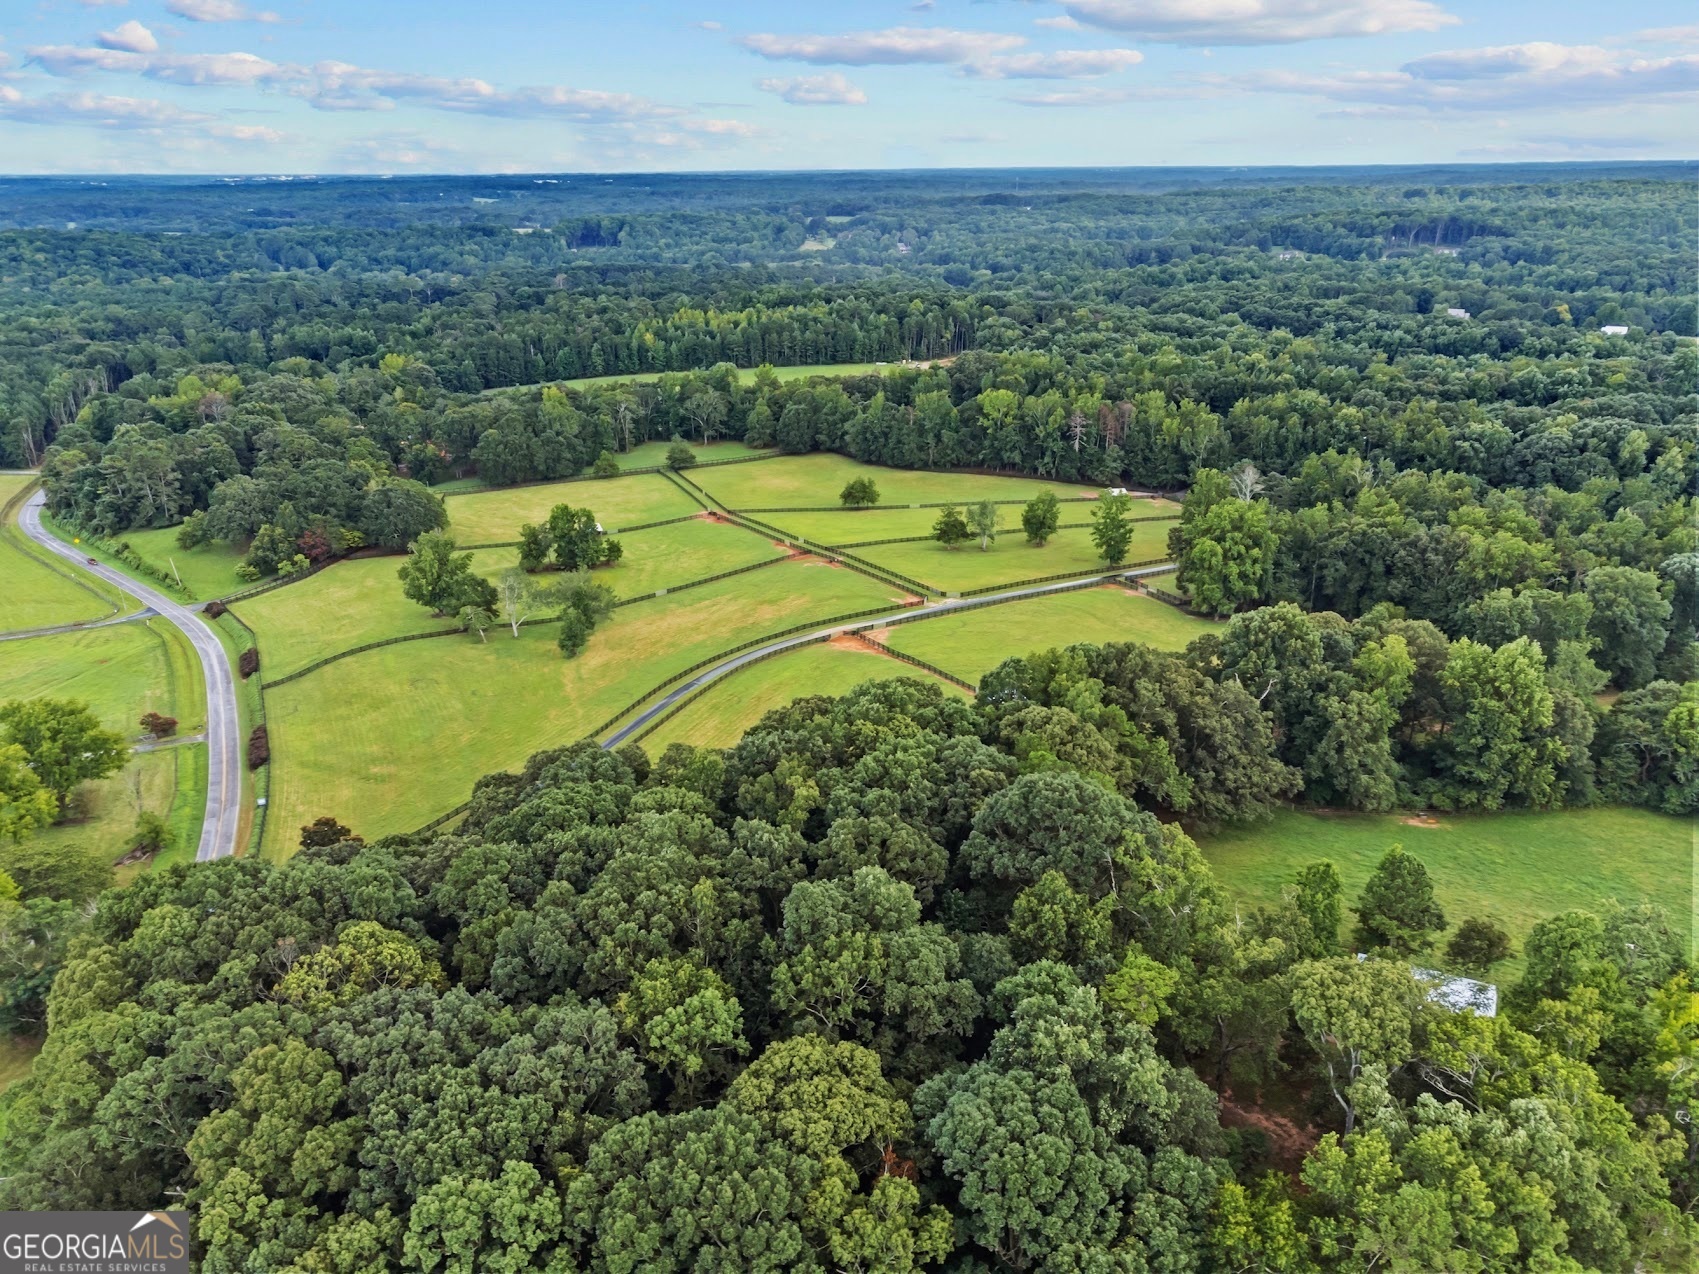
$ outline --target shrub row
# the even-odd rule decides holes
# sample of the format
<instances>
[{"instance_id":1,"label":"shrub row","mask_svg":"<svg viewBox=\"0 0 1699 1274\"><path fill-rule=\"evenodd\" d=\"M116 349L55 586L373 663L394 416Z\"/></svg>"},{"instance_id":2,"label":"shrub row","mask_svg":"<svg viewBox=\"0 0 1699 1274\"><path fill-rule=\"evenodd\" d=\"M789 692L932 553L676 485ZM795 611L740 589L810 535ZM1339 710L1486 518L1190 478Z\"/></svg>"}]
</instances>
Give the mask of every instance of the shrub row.
<instances>
[{"instance_id":1,"label":"shrub row","mask_svg":"<svg viewBox=\"0 0 1699 1274\"><path fill-rule=\"evenodd\" d=\"M248 769L253 771L268 763L270 757L268 728L263 722L254 726L248 738L246 752Z\"/></svg>"},{"instance_id":2,"label":"shrub row","mask_svg":"<svg viewBox=\"0 0 1699 1274\"><path fill-rule=\"evenodd\" d=\"M238 671L242 679L246 680L252 676L259 670L260 660L258 646L248 646L241 651L238 660Z\"/></svg>"},{"instance_id":3,"label":"shrub row","mask_svg":"<svg viewBox=\"0 0 1699 1274\"><path fill-rule=\"evenodd\" d=\"M148 562L125 541L118 542L86 531L70 523L62 523L63 527L82 539L85 547L96 549L117 560L134 572L158 584L167 592L185 600L193 600L192 594L171 575Z\"/></svg>"}]
</instances>

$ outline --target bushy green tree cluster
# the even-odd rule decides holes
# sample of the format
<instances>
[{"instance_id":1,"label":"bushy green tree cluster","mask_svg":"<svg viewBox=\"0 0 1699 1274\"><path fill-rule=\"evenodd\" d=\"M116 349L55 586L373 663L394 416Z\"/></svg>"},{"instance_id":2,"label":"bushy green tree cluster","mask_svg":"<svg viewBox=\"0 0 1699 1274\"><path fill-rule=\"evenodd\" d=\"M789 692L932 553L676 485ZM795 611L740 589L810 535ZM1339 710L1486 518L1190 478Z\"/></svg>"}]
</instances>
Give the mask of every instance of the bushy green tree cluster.
<instances>
[{"instance_id":1,"label":"bushy green tree cluster","mask_svg":"<svg viewBox=\"0 0 1699 1274\"><path fill-rule=\"evenodd\" d=\"M1178 676L1149 703L1124 647L1091 679L1082 647L991 678L978 706L905 679L771 711L734 748L607 752L587 740L481 780L455 833L375 842L319 836L285 865L250 857L164 870L102 897L79 944L56 950L44 1048L31 1076L7 1092L2 1200L8 1207L135 1208L190 1201L205 1270L1022 1268L1355 1270L1369 1259L1506 1271L1564 1263L1622 1272L1678 1256L1693 1237L1675 1122L1695 1033L1679 946L1654 909L1564 915L1535 930L1508 1020L1449 1014L1396 959L1342 954L1339 877L1326 863L1307 870L1277 910L1244 915L1222 896L1192 841L1116 789L1207 725L1161 734L1145 723L1196 709L1217 683ZM1308 1068L1332 1094L1298 1191L1266 1170L1255 1139L1223 1129L1206 1075L1251 1084L1277 1064ZM1366 925L1409 880L1396 865L1358 901ZM0 961L20 945L11 895L0 899Z\"/></svg>"}]
</instances>

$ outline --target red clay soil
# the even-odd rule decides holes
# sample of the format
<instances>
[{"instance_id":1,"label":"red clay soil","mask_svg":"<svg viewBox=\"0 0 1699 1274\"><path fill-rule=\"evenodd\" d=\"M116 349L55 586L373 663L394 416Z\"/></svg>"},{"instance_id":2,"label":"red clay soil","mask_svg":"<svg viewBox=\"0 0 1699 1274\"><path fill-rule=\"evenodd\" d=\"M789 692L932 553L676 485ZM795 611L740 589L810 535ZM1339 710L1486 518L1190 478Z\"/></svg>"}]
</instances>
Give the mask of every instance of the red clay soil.
<instances>
[{"instance_id":1,"label":"red clay soil","mask_svg":"<svg viewBox=\"0 0 1699 1274\"><path fill-rule=\"evenodd\" d=\"M1300 1126L1286 1116L1267 1111L1249 1101L1240 1103L1229 1090L1220 1096L1220 1123L1226 1128L1249 1127L1262 1132L1268 1139L1271 1163L1278 1171L1295 1176L1301 1168L1305 1155L1319 1142L1320 1134L1312 1128Z\"/></svg>"}]
</instances>

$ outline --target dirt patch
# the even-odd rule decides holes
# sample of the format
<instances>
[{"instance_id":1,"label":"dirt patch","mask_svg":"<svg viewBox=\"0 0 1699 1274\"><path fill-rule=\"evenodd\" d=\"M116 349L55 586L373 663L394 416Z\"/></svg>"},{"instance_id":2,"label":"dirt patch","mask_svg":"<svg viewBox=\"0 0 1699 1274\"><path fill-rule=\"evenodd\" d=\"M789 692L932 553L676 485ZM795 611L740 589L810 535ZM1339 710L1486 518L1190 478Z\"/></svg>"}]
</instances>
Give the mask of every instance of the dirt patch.
<instances>
[{"instance_id":1,"label":"dirt patch","mask_svg":"<svg viewBox=\"0 0 1699 1274\"><path fill-rule=\"evenodd\" d=\"M724 524L730 520L711 510L704 510L694 516L698 519L710 522Z\"/></svg>"},{"instance_id":2,"label":"dirt patch","mask_svg":"<svg viewBox=\"0 0 1699 1274\"><path fill-rule=\"evenodd\" d=\"M1429 814L1416 814L1400 818L1400 822L1408 826L1431 829L1439 829L1447 826L1434 816Z\"/></svg>"},{"instance_id":3,"label":"dirt patch","mask_svg":"<svg viewBox=\"0 0 1699 1274\"><path fill-rule=\"evenodd\" d=\"M865 631L867 632L856 635L862 639L875 644L886 645L886 639L890 631L889 625Z\"/></svg>"},{"instance_id":4,"label":"dirt patch","mask_svg":"<svg viewBox=\"0 0 1699 1274\"><path fill-rule=\"evenodd\" d=\"M1301 1168L1305 1156L1319 1142L1320 1134L1312 1128L1302 1127L1286 1116L1268 1111L1249 1101L1239 1102L1230 1090L1220 1096L1219 1121L1226 1128L1247 1127L1258 1131L1267 1137L1272 1167L1294 1176Z\"/></svg>"},{"instance_id":5,"label":"dirt patch","mask_svg":"<svg viewBox=\"0 0 1699 1274\"><path fill-rule=\"evenodd\" d=\"M879 655L885 653L859 634L849 633L839 633L830 638L826 644L831 648L861 654Z\"/></svg>"}]
</instances>

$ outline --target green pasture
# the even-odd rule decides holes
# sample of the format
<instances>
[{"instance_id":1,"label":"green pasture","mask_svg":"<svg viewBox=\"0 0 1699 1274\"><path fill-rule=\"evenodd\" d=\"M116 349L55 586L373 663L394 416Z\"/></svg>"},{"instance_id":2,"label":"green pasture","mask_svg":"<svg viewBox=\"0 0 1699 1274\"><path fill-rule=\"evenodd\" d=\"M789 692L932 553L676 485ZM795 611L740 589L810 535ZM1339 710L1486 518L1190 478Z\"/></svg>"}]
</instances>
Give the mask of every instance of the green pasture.
<instances>
[{"instance_id":1,"label":"green pasture","mask_svg":"<svg viewBox=\"0 0 1699 1274\"><path fill-rule=\"evenodd\" d=\"M1539 920L1571 908L1596 909L1613 898L1625 905L1654 901L1668 910L1672 926L1691 941L1693 933L1694 843L1690 820L1637 809L1601 808L1539 813L1437 814L1431 826L1407 814L1378 815L1288 811L1277 814L1272 821L1200 836L1199 843L1220 881L1247 905L1272 904L1304 865L1324 858L1336 864L1351 905L1382 855L1396 843L1425 863L1450 926L1472 916L1495 916L1513 936L1518 953L1529 930ZM1512 965L1494 971L1502 981Z\"/></svg>"},{"instance_id":2,"label":"green pasture","mask_svg":"<svg viewBox=\"0 0 1699 1274\"><path fill-rule=\"evenodd\" d=\"M902 364L844 363L832 364L785 366L772 368L777 380L784 382L816 376L847 376L864 375L896 369ZM550 382L554 385L581 390L604 386L635 383L654 383L665 373L645 372L586 377ZM749 384L754 378L755 370L745 368L738 371L739 381ZM483 391L487 394L514 393L514 388Z\"/></svg>"},{"instance_id":3,"label":"green pasture","mask_svg":"<svg viewBox=\"0 0 1699 1274\"><path fill-rule=\"evenodd\" d=\"M91 578L79 580L70 566L53 560L47 551L31 544L15 524L15 515L8 515L0 529L0 595L6 598L0 630L15 631L101 619L119 612L117 595ZM34 480L27 476L0 474L0 507L19 493Z\"/></svg>"},{"instance_id":4,"label":"green pasture","mask_svg":"<svg viewBox=\"0 0 1699 1274\"><path fill-rule=\"evenodd\" d=\"M688 444L700 463L750 457L767 457L775 454L772 450L751 447L738 440L719 440L706 444L686 439ZM626 470L662 466L666 465L666 454L672 444L670 440L657 440L639 444L628 452L615 454L621 468Z\"/></svg>"},{"instance_id":5,"label":"green pasture","mask_svg":"<svg viewBox=\"0 0 1699 1274\"><path fill-rule=\"evenodd\" d=\"M236 603L232 609L254 630L261 652L263 678L273 680L327 655L381 638L454 627L450 619L434 618L427 608L404 597L398 571L405 559L402 555L350 559L336 563L310 577ZM514 549L492 549L473 552L473 569L491 579L517 560Z\"/></svg>"},{"instance_id":6,"label":"green pasture","mask_svg":"<svg viewBox=\"0 0 1699 1274\"><path fill-rule=\"evenodd\" d=\"M245 556L246 546L212 541L186 551L176 543L179 527L125 531L111 538L120 543L127 543L149 564L170 577L177 578L196 600L206 600L230 595L253 585L236 574L235 568Z\"/></svg>"},{"instance_id":7,"label":"green pasture","mask_svg":"<svg viewBox=\"0 0 1699 1274\"><path fill-rule=\"evenodd\" d=\"M810 453L745 465L736 465L690 472L689 477L730 508L837 505L842 488L854 477L871 477L879 487L881 508L908 503L1016 499L1025 501L1048 488L1060 497L1100 495L1102 489L1029 478L888 468L869 465L833 453ZM1089 505L1063 505L1064 510L1079 510L1081 518L1089 514ZM1018 523L1018 509L1010 509L1012 524ZM1064 520L1074 520L1072 513L1065 513Z\"/></svg>"},{"instance_id":8,"label":"green pasture","mask_svg":"<svg viewBox=\"0 0 1699 1274\"><path fill-rule=\"evenodd\" d=\"M608 479L493 489L446 497L450 533L463 545L517 541L521 525L543 523L553 507L563 504L590 509L609 532L624 527L700 512L702 507L669 480L658 474L637 474ZM762 465L728 466L732 469L760 468Z\"/></svg>"},{"instance_id":9,"label":"green pasture","mask_svg":"<svg viewBox=\"0 0 1699 1274\"><path fill-rule=\"evenodd\" d=\"M598 568L592 575L622 598L636 597L663 588L669 588L732 569L783 556L786 551L768 539L732 525L703 518L628 533L619 537L625 554L615 566Z\"/></svg>"},{"instance_id":10,"label":"green pasture","mask_svg":"<svg viewBox=\"0 0 1699 1274\"><path fill-rule=\"evenodd\" d=\"M887 545L851 550L869 561L948 592L958 592L1050 575L1112 569L1102 560L1086 528L1059 531L1041 548L1029 544L1019 530L1000 530L998 537L982 552L976 539L953 550L933 541ZM1168 522L1136 524L1127 557L1129 563L1165 555Z\"/></svg>"},{"instance_id":11,"label":"green pasture","mask_svg":"<svg viewBox=\"0 0 1699 1274\"><path fill-rule=\"evenodd\" d=\"M0 643L0 699L49 697L85 700L105 726L131 739L140 736L139 718L149 710L179 718L178 736L197 734L205 728L205 698L198 665L184 638L162 620L153 620ZM206 776L205 746L197 742L134 755L121 771L99 782L85 783L73 794L66 820L36 834L41 841L69 852L86 852L113 861L122 855L139 807L168 816L177 842L170 854L156 858L156 864L192 859L204 808Z\"/></svg>"},{"instance_id":12,"label":"green pasture","mask_svg":"<svg viewBox=\"0 0 1699 1274\"><path fill-rule=\"evenodd\" d=\"M730 747L765 714L800 697L815 695L838 696L867 681L909 677L936 683L947 694L965 698L965 691L920 669L882 655L859 643L837 641L812 644L744 667L709 685L643 741L644 749L656 757L673 741L713 747Z\"/></svg>"},{"instance_id":13,"label":"green pasture","mask_svg":"<svg viewBox=\"0 0 1699 1274\"><path fill-rule=\"evenodd\" d=\"M811 560L800 560L616 610L577 659L561 658L554 624L525 628L518 639L498 628L482 643L473 635L397 644L338 661L266 694L273 757L264 851L280 858L294 851L299 827L322 814L334 814L367 838L414 829L466 798L476 777L519 764L530 752L580 739L665 677L744 641L803 623L889 603L891 591L859 574Z\"/></svg>"},{"instance_id":14,"label":"green pasture","mask_svg":"<svg viewBox=\"0 0 1699 1274\"><path fill-rule=\"evenodd\" d=\"M1165 650L1182 650L1193 638L1217 627L1152 599L1136 595L1119 586L1107 585L1036 597L893 626L875 636L887 645L975 683L988 671L1007 659L1054 647L1079 643L1138 642Z\"/></svg>"}]
</instances>

